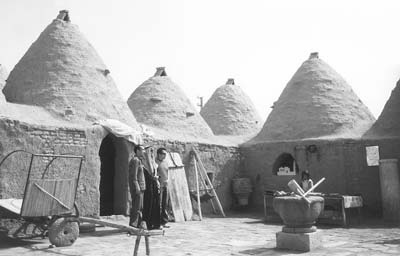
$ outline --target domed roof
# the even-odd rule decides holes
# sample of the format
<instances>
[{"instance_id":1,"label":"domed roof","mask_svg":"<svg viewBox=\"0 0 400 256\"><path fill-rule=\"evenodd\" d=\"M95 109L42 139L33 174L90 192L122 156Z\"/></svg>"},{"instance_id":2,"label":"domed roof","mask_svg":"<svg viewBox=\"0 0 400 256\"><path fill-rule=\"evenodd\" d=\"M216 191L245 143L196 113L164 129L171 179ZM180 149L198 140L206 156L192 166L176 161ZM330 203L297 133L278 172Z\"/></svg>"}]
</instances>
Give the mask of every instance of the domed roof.
<instances>
[{"instance_id":1,"label":"domed roof","mask_svg":"<svg viewBox=\"0 0 400 256\"><path fill-rule=\"evenodd\" d=\"M0 90L2 90L6 82L7 76L8 78L8 73L6 69L3 65L0 64ZM5 98L4 94L1 91L0 96L0 103L6 101Z\"/></svg>"},{"instance_id":2,"label":"domed roof","mask_svg":"<svg viewBox=\"0 0 400 256\"><path fill-rule=\"evenodd\" d=\"M147 80L136 89L130 96L128 100L128 104L138 122L142 123L149 126L165 130L174 135L175 139L203 138L207 139L213 137L213 133L206 123L178 85L173 82L167 75L164 68L157 68L156 74Z\"/></svg>"},{"instance_id":3,"label":"domed roof","mask_svg":"<svg viewBox=\"0 0 400 256\"><path fill-rule=\"evenodd\" d=\"M119 120L134 128L138 127L137 123L126 103L122 98L111 76L109 71L96 51L79 30L77 26L70 23L68 11L60 11L58 17L44 30L11 72L3 91L8 101L10 102L41 106L60 117L75 122L92 122L99 119L109 118Z\"/></svg>"},{"instance_id":4,"label":"domed roof","mask_svg":"<svg viewBox=\"0 0 400 256\"><path fill-rule=\"evenodd\" d=\"M311 138L359 138L365 131L371 127L375 119L369 110L362 102L343 78L333 69L318 57L318 53L312 53L309 59L304 62L297 71L284 89L277 102L275 102L272 110L259 134L251 142L270 141L293 140Z\"/></svg>"},{"instance_id":5,"label":"domed roof","mask_svg":"<svg viewBox=\"0 0 400 256\"><path fill-rule=\"evenodd\" d=\"M201 115L211 128L215 135L249 135L257 133L262 127L261 119L254 106L251 100L238 85L235 84L234 79L228 79L227 84L218 87L211 97L200 111Z\"/></svg>"},{"instance_id":6,"label":"domed roof","mask_svg":"<svg viewBox=\"0 0 400 256\"><path fill-rule=\"evenodd\" d=\"M391 95L389 99L386 103L380 115L377 120L373 125L370 130L367 131L364 137L368 138L381 137L396 137L400 136L400 80L396 83L396 87L392 91Z\"/></svg>"}]
</instances>

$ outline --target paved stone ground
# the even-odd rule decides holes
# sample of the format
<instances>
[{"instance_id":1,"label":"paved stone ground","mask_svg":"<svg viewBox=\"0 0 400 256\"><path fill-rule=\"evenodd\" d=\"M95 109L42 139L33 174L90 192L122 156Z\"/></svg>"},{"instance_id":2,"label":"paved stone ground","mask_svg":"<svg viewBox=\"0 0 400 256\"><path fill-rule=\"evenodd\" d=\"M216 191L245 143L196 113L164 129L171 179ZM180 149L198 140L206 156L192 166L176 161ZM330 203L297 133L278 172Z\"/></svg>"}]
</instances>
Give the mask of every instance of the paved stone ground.
<instances>
[{"instance_id":1,"label":"paved stone ground","mask_svg":"<svg viewBox=\"0 0 400 256\"><path fill-rule=\"evenodd\" d=\"M242 214L230 214L225 218L215 218L211 217L205 218L201 221L194 221L182 223L171 223L164 237L150 237L151 255L170 256L190 256L205 255L209 256L230 255L239 256L254 255L258 256L275 255L327 255L331 256L364 255L400 255L400 228L386 226L376 221L364 220L362 225L352 226L346 228L322 226L318 228L322 231L324 247L308 253L302 253L275 249L275 233L281 230L281 225L265 223L260 215ZM7 255L43 255L54 256L97 255L116 256L133 255L135 236L130 237L125 234L110 228L98 227L95 233L82 234L72 247L49 248L48 239L23 241L9 238L4 236L0 237L0 256ZM144 239L142 239L139 255L145 255ZM119 218L121 222L126 223L127 218Z\"/></svg>"}]
</instances>

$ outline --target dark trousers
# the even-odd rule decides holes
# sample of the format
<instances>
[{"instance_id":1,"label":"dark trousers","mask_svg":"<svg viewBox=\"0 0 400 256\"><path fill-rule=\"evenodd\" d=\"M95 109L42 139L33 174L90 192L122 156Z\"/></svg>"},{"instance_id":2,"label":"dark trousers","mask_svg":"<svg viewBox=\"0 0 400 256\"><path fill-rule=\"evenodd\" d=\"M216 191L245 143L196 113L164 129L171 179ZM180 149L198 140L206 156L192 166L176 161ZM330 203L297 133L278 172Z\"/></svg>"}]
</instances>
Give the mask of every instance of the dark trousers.
<instances>
[{"instance_id":1,"label":"dark trousers","mask_svg":"<svg viewBox=\"0 0 400 256\"><path fill-rule=\"evenodd\" d=\"M143 203L144 192L142 191L141 191L138 193L137 194L134 188L130 188L132 202L132 206L130 212L130 219L129 224L130 226L139 227L140 223L142 219Z\"/></svg>"},{"instance_id":2,"label":"dark trousers","mask_svg":"<svg viewBox=\"0 0 400 256\"><path fill-rule=\"evenodd\" d=\"M143 212L143 220L146 222L148 229L155 229L160 228L160 195L157 183L147 171L145 171L146 189L144 193Z\"/></svg>"},{"instance_id":3,"label":"dark trousers","mask_svg":"<svg viewBox=\"0 0 400 256\"><path fill-rule=\"evenodd\" d=\"M168 191L168 187L165 186L161 188L161 225L165 225L168 221L169 218L168 213L168 202L169 198Z\"/></svg>"}]
</instances>

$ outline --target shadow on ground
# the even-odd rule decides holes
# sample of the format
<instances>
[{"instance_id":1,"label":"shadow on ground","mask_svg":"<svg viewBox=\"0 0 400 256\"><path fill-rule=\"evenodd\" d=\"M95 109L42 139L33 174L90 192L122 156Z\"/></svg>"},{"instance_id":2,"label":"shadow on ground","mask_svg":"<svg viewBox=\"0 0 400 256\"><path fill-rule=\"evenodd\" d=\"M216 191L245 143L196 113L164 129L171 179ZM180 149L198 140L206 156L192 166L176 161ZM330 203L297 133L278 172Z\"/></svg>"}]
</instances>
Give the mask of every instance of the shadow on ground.
<instances>
[{"instance_id":1,"label":"shadow on ground","mask_svg":"<svg viewBox=\"0 0 400 256\"><path fill-rule=\"evenodd\" d=\"M15 238L12 238L3 233L0 233L0 249L6 249L16 247L28 247L42 242L44 240L42 239L38 239L32 240L34 239L27 240Z\"/></svg>"},{"instance_id":2,"label":"shadow on ground","mask_svg":"<svg viewBox=\"0 0 400 256\"><path fill-rule=\"evenodd\" d=\"M296 254L300 254L304 252L299 252L295 251L285 250L273 248L267 248L263 247L261 248L249 249L247 250L239 251L239 254L244 255L258 255L262 254L263 256L270 255L286 255L290 254L291 255Z\"/></svg>"},{"instance_id":3,"label":"shadow on ground","mask_svg":"<svg viewBox=\"0 0 400 256\"><path fill-rule=\"evenodd\" d=\"M72 256L78 256L82 254L78 253L80 254L68 253L64 253L56 251L50 248L40 248L32 247L31 250L33 252L47 253L51 254L52 255Z\"/></svg>"}]
</instances>

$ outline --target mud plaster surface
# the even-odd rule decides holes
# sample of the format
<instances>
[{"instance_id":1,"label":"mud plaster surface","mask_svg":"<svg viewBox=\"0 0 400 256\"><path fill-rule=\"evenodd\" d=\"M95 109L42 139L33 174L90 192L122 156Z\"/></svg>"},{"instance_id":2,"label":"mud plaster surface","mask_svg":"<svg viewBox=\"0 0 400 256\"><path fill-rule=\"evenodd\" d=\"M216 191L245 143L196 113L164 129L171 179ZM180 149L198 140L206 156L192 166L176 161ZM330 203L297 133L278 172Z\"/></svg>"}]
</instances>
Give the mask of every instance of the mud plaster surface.
<instances>
[{"instance_id":1,"label":"mud plaster surface","mask_svg":"<svg viewBox=\"0 0 400 256\"><path fill-rule=\"evenodd\" d=\"M35 125L43 126L64 127L73 127L80 128L84 126L75 124L59 118L50 112L41 107L35 106L31 106L27 105L5 102L1 103L0 110L0 118L3 119L17 120L19 122L23 122Z\"/></svg>"},{"instance_id":2,"label":"mud plaster surface","mask_svg":"<svg viewBox=\"0 0 400 256\"><path fill-rule=\"evenodd\" d=\"M80 31L77 26L56 18L40 35L11 72L3 91L8 101L30 105L42 106L52 113L62 118L75 122L83 122L90 123L100 118L112 118L120 120L137 129L137 123L126 103L122 98L107 68L95 50Z\"/></svg>"},{"instance_id":3,"label":"mud plaster surface","mask_svg":"<svg viewBox=\"0 0 400 256\"><path fill-rule=\"evenodd\" d=\"M163 130L167 132L169 137L174 137L181 140L200 139L212 139L214 136L210 128L178 85L173 82L168 76L154 76L147 80L134 91L128 100L128 104L137 120L145 125Z\"/></svg>"},{"instance_id":4,"label":"mud plaster surface","mask_svg":"<svg viewBox=\"0 0 400 256\"><path fill-rule=\"evenodd\" d=\"M274 103L274 107L261 131L252 142L268 141L291 140L310 138L318 138L322 137L327 138L352 138L360 137L373 123L375 119L369 110L362 102L343 78L325 62L318 58L311 58L303 63L286 86L279 98L277 102Z\"/></svg>"},{"instance_id":5,"label":"mud plaster surface","mask_svg":"<svg viewBox=\"0 0 400 256\"><path fill-rule=\"evenodd\" d=\"M257 133L261 129L262 123L261 119L251 100L237 84L227 84L219 87L213 94L201 110L200 113L216 135L249 135Z\"/></svg>"},{"instance_id":6,"label":"mud plaster surface","mask_svg":"<svg viewBox=\"0 0 400 256\"><path fill-rule=\"evenodd\" d=\"M156 140L165 141L163 140L171 141L175 141L189 143L202 143L214 145L231 146L237 146L242 143L249 141L255 135L243 135L239 136L229 135L224 135L214 136L207 138L197 137L190 134L184 133L178 133L171 131L169 131L155 127L150 126L140 123L139 124L143 132L144 132L144 136L150 137Z\"/></svg>"},{"instance_id":7,"label":"mud plaster surface","mask_svg":"<svg viewBox=\"0 0 400 256\"><path fill-rule=\"evenodd\" d=\"M298 252L275 249L275 233L281 230L281 224L267 224L263 221L261 216L228 213L228 218L205 218L201 221L195 221L179 223L171 223L170 228L166 230L165 236L150 237L151 255L156 256L211 255L215 256L224 255L255 255L259 256L274 255L298 255ZM399 255L400 251L399 228L387 227L380 224L369 224L365 223L359 226L352 226L348 229L332 226L319 227L323 235L323 247L308 253L303 253L300 255L327 255L332 256L355 255ZM135 237L129 237L125 234L110 228L97 228L96 233L82 234L72 247L48 248L48 240L39 240L21 241L0 237L0 255L50 255L83 255L87 256L92 255L100 256L105 255L133 255ZM143 238L140 245L139 255L146 255ZM120 218L118 222L127 223L128 219Z\"/></svg>"},{"instance_id":8,"label":"mud plaster surface","mask_svg":"<svg viewBox=\"0 0 400 256\"><path fill-rule=\"evenodd\" d=\"M387 101L381 114L376 121L369 131L365 134L365 138L393 137L400 137L400 119L399 121L400 113L400 82L397 82L396 87L392 91L391 95L388 101Z\"/></svg>"},{"instance_id":9,"label":"mud plaster surface","mask_svg":"<svg viewBox=\"0 0 400 256\"><path fill-rule=\"evenodd\" d=\"M0 64L0 92L1 92L0 95L0 103L5 101L5 97L3 93L1 91L2 90L6 82L7 76L8 78L8 73L6 69L3 65Z\"/></svg>"}]
</instances>

